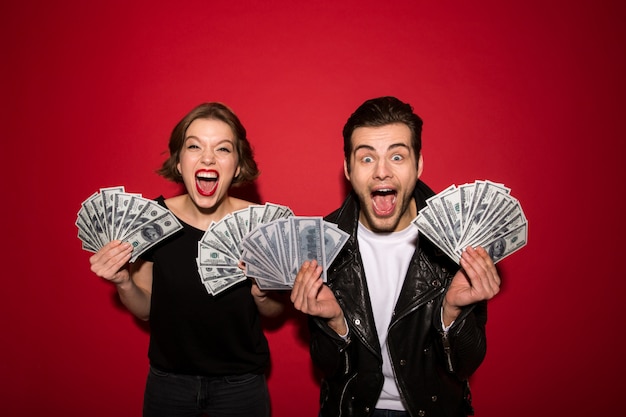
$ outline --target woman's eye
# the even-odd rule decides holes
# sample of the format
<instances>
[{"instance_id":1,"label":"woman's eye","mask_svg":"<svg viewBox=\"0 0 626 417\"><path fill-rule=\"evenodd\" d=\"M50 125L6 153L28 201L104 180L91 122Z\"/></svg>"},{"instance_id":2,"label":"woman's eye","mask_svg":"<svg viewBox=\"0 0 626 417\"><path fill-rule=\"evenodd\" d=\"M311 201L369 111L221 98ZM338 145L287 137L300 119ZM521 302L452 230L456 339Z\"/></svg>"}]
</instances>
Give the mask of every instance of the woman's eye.
<instances>
[{"instance_id":1,"label":"woman's eye","mask_svg":"<svg viewBox=\"0 0 626 417\"><path fill-rule=\"evenodd\" d=\"M217 151L222 152L228 153L232 152L230 148L222 147L217 149L219 150Z\"/></svg>"}]
</instances>

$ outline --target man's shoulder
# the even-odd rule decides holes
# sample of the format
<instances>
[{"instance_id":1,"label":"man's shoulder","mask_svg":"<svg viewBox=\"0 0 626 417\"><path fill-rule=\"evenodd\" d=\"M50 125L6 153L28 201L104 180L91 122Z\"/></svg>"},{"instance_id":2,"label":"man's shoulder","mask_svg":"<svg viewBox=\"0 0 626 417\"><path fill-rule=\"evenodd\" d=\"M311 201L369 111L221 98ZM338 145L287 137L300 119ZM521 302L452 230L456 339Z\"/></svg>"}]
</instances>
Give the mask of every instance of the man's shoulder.
<instances>
[{"instance_id":1,"label":"man's shoulder","mask_svg":"<svg viewBox=\"0 0 626 417\"><path fill-rule=\"evenodd\" d=\"M421 206L419 203L423 203L427 199L436 193L425 183L421 180L418 180L413 192L414 198L419 202L417 203Z\"/></svg>"},{"instance_id":2,"label":"man's shoulder","mask_svg":"<svg viewBox=\"0 0 626 417\"><path fill-rule=\"evenodd\" d=\"M337 208L337 209L333 211L325 216L324 215L324 220L334 223L336 223L338 218L339 218L339 214L341 210L341 208Z\"/></svg>"}]
</instances>

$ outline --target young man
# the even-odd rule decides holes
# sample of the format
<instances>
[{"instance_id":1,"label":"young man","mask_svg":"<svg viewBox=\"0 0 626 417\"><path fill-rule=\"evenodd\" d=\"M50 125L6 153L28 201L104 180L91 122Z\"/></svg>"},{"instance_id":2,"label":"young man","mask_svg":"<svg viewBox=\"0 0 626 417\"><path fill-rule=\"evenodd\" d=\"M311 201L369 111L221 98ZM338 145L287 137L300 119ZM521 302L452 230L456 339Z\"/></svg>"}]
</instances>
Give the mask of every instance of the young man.
<instances>
[{"instance_id":1,"label":"young man","mask_svg":"<svg viewBox=\"0 0 626 417\"><path fill-rule=\"evenodd\" d=\"M323 375L320 399L322 417L350 416L464 416L473 413L467 380L482 362L485 354L486 302L499 292L500 278L491 258L483 248L467 248L462 255L460 268L423 237L411 223L433 191L419 180L422 171L421 138L422 121L409 105L393 97L381 97L366 101L349 118L343 130L344 144L344 172L353 189L341 207L325 218L352 235L328 271L327 286L320 278L322 268L315 261L304 263L297 276L291 295L295 308L311 316L311 356Z\"/></svg>"}]
</instances>

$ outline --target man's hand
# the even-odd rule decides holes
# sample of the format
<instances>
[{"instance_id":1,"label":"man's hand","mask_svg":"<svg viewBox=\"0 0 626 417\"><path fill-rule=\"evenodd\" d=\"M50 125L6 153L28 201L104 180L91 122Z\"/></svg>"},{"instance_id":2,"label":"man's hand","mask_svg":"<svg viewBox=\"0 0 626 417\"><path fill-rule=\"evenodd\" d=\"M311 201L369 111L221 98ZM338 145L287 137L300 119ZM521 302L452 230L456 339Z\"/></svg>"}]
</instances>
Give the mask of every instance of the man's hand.
<instances>
[{"instance_id":1,"label":"man's hand","mask_svg":"<svg viewBox=\"0 0 626 417\"><path fill-rule=\"evenodd\" d=\"M481 301L491 299L499 292L500 288L501 280L494 264L487 252L481 247L474 248L468 247L462 254L460 263L462 268L455 275L446 294L443 305L443 321L446 326L456 319L460 313L462 307Z\"/></svg>"},{"instance_id":2,"label":"man's hand","mask_svg":"<svg viewBox=\"0 0 626 417\"><path fill-rule=\"evenodd\" d=\"M322 267L314 260L304 262L299 271L296 277L290 298L293 303L295 308L303 313L327 319L329 327L342 336L347 333L343 312L330 288L324 284L321 278Z\"/></svg>"}]
</instances>

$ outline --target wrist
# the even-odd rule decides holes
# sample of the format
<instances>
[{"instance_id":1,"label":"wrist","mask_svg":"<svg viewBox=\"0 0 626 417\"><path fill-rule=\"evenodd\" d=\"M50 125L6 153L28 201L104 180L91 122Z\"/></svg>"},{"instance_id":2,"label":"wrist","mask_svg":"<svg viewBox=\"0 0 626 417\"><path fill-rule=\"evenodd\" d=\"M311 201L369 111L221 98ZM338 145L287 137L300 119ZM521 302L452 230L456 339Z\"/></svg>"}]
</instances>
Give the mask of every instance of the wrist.
<instances>
[{"instance_id":1,"label":"wrist","mask_svg":"<svg viewBox=\"0 0 626 417\"><path fill-rule=\"evenodd\" d=\"M344 316L342 312L338 317L336 317L332 318L327 321L328 326L339 335L343 335L347 334L348 330L347 324Z\"/></svg>"},{"instance_id":2,"label":"wrist","mask_svg":"<svg viewBox=\"0 0 626 417\"><path fill-rule=\"evenodd\" d=\"M118 282L113 281L118 291L126 291L130 289L133 285L131 280L129 276L128 278L123 278Z\"/></svg>"},{"instance_id":3,"label":"wrist","mask_svg":"<svg viewBox=\"0 0 626 417\"><path fill-rule=\"evenodd\" d=\"M461 308L456 306L451 305L444 300L441 313L442 317L442 322L444 326L449 326L453 322L454 322L461 312Z\"/></svg>"}]
</instances>

